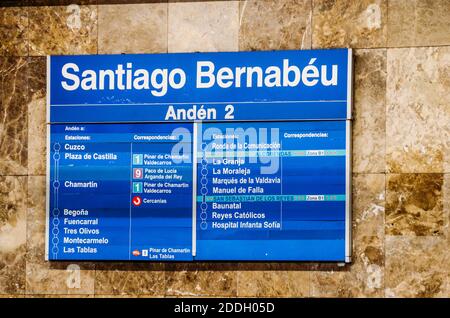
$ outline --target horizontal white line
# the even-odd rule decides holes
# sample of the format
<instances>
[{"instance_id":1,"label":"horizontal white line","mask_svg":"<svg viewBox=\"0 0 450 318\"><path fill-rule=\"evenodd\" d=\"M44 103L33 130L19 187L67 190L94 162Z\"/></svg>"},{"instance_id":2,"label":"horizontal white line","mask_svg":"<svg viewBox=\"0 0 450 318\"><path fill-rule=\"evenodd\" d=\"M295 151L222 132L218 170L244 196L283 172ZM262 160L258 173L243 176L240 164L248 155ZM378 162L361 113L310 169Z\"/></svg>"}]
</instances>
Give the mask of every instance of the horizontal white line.
<instances>
[{"instance_id":1,"label":"horizontal white line","mask_svg":"<svg viewBox=\"0 0 450 318\"><path fill-rule=\"evenodd\" d=\"M326 100L308 101L258 101L236 102L180 102L174 103L170 102L158 103L136 103L114 104L52 104L49 106L120 106L141 105L168 105L203 104L255 104L286 103L322 103L343 102L347 103L347 100Z\"/></svg>"}]
</instances>

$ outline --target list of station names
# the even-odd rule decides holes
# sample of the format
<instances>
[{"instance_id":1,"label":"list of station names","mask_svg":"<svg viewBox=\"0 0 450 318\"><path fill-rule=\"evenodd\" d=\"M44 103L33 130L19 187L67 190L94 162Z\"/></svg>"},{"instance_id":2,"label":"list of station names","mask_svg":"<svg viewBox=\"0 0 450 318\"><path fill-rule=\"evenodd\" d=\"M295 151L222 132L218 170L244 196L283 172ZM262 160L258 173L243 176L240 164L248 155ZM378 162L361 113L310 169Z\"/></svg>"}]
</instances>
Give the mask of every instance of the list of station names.
<instances>
[{"instance_id":1,"label":"list of station names","mask_svg":"<svg viewBox=\"0 0 450 318\"><path fill-rule=\"evenodd\" d=\"M190 152L172 153L173 145L179 141L177 136L172 134L172 128L159 125L53 125L50 143L50 170L49 231L48 250L50 259L136 259L141 258L159 260L183 259L183 257L191 258L191 229L185 226L191 218L192 210L191 192L192 174ZM164 231L162 235L157 234Z\"/></svg>"},{"instance_id":2,"label":"list of station names","mask_svg":"<svg viewBox=\"0 0 450 318\"><path fill-rule=\"evenodd\" d=\"M197 186L196 197L197 209L196 246L198 260L296 260L306 256L313 258L315 251L310 243L339 245L343 240L345 216L346 186L346 131L345 123L337 122L324 122L258 123L225 123L203 124L201 134L203 138L197 152Z\"/></svg>"},{"instance_id":3,"label":"list of station names","mask_svg":"<svg viewBox=\"0 0 450 318\"><path fill-rule=\"evenodd\" d=\"M51 125L49 162L48 257L53 260L118 260L189 261L195 259L218 259L279 257L276 240L295 240L299 237L324 233L340 237L344 218L345 186L345 127L338 123L284 124L282 130L277 123L259 123L263 133L243 137L242 132L227 132L227 128L233 128L235 124L214 124L214 129L224 132L212 134L210 139L193 141L193 124L119 124ZM248 248L255 254L251 257L242 246L250 241L255 242ZM198 134L202 137L211 125L205 124ZM250 129L258 124L245 123L244 129ZM263 135L269 128L273 135Z\"/></svg>"},{"instance_id":4,"label":"list of station names","mask_svg":"<svg viewBox=\"0 0 450 318\"><path fill-rule=\"evenodd\" d=\"M282 183L282 172L280 168L280 155L281 145L279 141L267 143L242 141L240 136L219 134L213 136L211 143L200 153L199 165L198 200L199 224L200 230L222 231L243 229L247 230L256 229L281 229L282 225L281 205ZM266 174L261 170L262 162L269 164L273 163L272 171Z\"/></svg>"}]
</instances>

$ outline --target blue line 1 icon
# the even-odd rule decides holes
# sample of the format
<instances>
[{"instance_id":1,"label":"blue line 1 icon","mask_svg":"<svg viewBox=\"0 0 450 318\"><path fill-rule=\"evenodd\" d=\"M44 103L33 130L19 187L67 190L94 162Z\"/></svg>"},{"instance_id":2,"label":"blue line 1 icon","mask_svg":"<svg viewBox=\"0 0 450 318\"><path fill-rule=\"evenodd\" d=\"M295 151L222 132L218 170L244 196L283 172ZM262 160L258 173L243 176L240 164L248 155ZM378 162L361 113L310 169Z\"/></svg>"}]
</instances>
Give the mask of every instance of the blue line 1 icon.
<instances>
[{"instance_id":1,"label":"blue line 1 icon","mask_svg":"<svg viewBox=\"0 0 450 318\"><path fill-rule=\"evenodd\" d=\"M142 165L143 163L143 154L133 154L133 165Z\"/></svg>"},{"instance_id":2,"label":"blue line 1 icon","mask_svg":"<svg viewBox=\"0 0 450 318\"><path fill-rule=\"evenodd\" d=\"M141 182L133 182L133 193L142 193L143 189L143 183Z\"/></svg>"}]
</instances>

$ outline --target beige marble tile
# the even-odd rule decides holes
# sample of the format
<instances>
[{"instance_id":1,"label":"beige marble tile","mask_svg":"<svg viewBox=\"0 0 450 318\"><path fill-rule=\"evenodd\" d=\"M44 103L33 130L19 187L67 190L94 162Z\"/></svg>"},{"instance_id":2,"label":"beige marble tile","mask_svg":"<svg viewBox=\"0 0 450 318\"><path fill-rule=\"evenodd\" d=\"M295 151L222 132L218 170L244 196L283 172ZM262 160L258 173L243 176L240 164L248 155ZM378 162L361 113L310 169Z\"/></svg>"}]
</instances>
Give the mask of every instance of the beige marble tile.
<instances>
[{"instance_id":1,"label":"beige marble tile","mask_svg":"<svg viewBox=\"0 0 450 318\"><path fill-rule=\"evenodd\" d=\"M211 1L185 2L169 1L168 10L168 52L182 52L238 51L239 16L239 1Z\"/></svg>"},{"instance_id":2,"label":"beige marble tile","mask_svg":"<svg viewBox=\"0 0 450 318\"><path fill-rule=\"evenodd\" d=\"M448 45L450 44L450 10L450 4L448 0L389 0L388 5L388 10L389 14L388 21L388 46L392 47L409 46L425 46Z\"/></svg>"},{"instance_id":3,"label":"beige marble tile","mask_svg":"<svg viewBox=\"0 0 450 318\"><path fill-rule=\"evenodd\" d=\"M136 53L162 53L167 52L167 3L162 2L160 3L155 3L112 5L100 5L98 9L98 45L99 53L103 54Z\"/></svg>"},{"instance_id":4,"label":"beige marble tile","mask_svg":"<svg viewBox=\"0 0 450 318\"><path fill-rule=\"evenodd\" d=\"M310 0L285 0L281 1L273 0L245 0L240 2L240 13L239 48L241 51L262 50L311 49L311 23L312 9Z\"/></svg>"},{"instance_id":5,"label":"beige marble tile","mask_svg":"<svg viewBox=\"0 0 450 318\"><path fill-rule=\"evenodd\" d=\"M6 299L21 298L25 298L25 295L23 294L0 294L0 299Z\"/></svg>"},{"instance_id":6,"label":"beige marble tile","mask_svg":"<svg viewBox=\"0 0 450 318\"><path fill-rule=\"evenodd\" d=\"M28 183L27 242L26 273L26 293L29 295L33 294L44 295L65 295L72 294L76 295L87 294L89 295L94 294L95 278L95 267L93 263L59 262L51 262L45 261L45 246L46 208L45 206L46 180L44 176L28 176Z\"/></svg>"},{"instance_id":7,"label":"beige marble tile","mask_svg":"<svg viewBox=\"0 0 450 318\"><path fill-rule=\"evenodd\" d=\"M115 299L124 298L164 298L163 294L159 295L154 295L142 294L144 295L138 294L129 295L127 294L119 294L121 295L113 294L108 294L103 295L94 295L94 298L117 298Z\"/></svg>"},{"instance_id":8,"label":"beige marble tile","mask_svg":"<svg viewBox=\"0 0 450 318\"><path fill-rule=\"evenodd\" d=\"M316 297L382 297L384 292L384 219L385 209L384 205L385 195L385 176L381 174L358 174L353 176L353 224L352 233L353 249L352 264L340 269L328 270L323 270L321 265L316 270L311 272L311 296Z\"/></svg>"},{"instance_id":9,"label":"beige marble tile","mask_svg":"<svg viewBox=\"0 0 450 318\"><path fill-rule=\"evenodd\" d=\"M26 238L26 204L27 186L26 177L0 176L0 294L23 294L25 291L25 260Z\"/></svg>"},{"instance_id":10,"label":"beige marble tile","mask_svg":"<svg viewBox=\"0 0 450 318\"><path fill-rule=\"evenodd\" d=\"M443 296L449 298L450 298L450 247L449 249L450 243L450 224L449 226L450 220L450 174L445 174L444 177L444 205L443 203L444 209L444 228L446 239L446 248L442 253L446 253L447 261L445 268L446 276L446 290Z\"/></svg>"},{"instance_id":11,"label":"beige marble tile","mask_svg":"<svg viewBox=\"0 0 450 318\"><path fill-rule=\"evenodd\" d=\"M24 0L21 2L27 2L25 3L29 6L43 6L47 5L60 6L72 4L85 5L96 5L97 3L106 2L112 2L114 1L119 2L124 0Z\"/></svg>"},{"instance_id":12,"label":"beige marble tile","mask_svg":"<svg viewBox=\"0 0 450 318\"><path fill-rule=\"evenodd\" d=\"M87 264L63 262L53 263L46 262L34 263L27 261L26 268L26 291L27 295L35 294L58 295L79 295L84 294L91 295L94 293L95 283L95 268L93 264Z\"/></svg>"},{"instance_id":13,"label":"beige marble tile","mask_svg":"<svg viewBox=\"0 0 450 318\"><path fill-rule=\"evenodd\" d=\"M86 295L82 294L80 295L72 294L74 295L68 294L69 295L55 294L38 294L34 295L27 295L24 297L29 298L53 298L57 299L70 298L84 298L82 299L89 298L94 298L94 295Z\"/></svg>"},{"instance_id":14,"label":"beige marble tile","mask_svg":"<svg viewBox=\"0 0 450 318\"><path fill-rule=\"evenodd\" d=\"M365 50L355 50L354 100L353 119L354 117L352 136L353 134L353 172L360 173L381 173L385 172L386 112L385 96L386 90L386 49L365 49Z\"/></svg>"},{"instance_id":15,"label":"beige marble tile","mask_svg":"<svg viewBox=\"0 0 450 318\"><path fill-rule=\"evenodd\" d=\"M27 114L26 110L27 100L27 79L28 65L26 57L0 57L0 175L27 175Z\"/></svg>"},{"instance_id":16,"label":"beige marble tile","mask_svg":"<svg viewBox=\"0 0 450 318\"><path fill-rule=\"evenodd\" d=\"M387 236L386 241L386 284L385 297L441 297L448 296L447 292L448 270L449 259L448 246L446 240L440 237L391 236Z\"/></svg>"},{"instance_id":17,"label":"beige marble tile","mask_svg":"<svg viewBox=\"0 0 450 318\"><path fill-rule=\"evenodd\" d=\"M22 7L0 7L0 56L28 56L28 47L27 43L26 32L28 25L28 20L27 9Z\"/></svg>"},{"instance_id":18,"label":"beige marble tile","mask_svg":"<svg viewBox=\"0 0 450 318\"><path fill-rule=\"evenodd\" d=\"M207 296L219 296L223 297L232 296L236 296L237 292L237 281L236 264L206 263L181 263L179 264L166 264L166 271L165 275L166 285L166 296L183 296L188 297Z\"/></svg>"},{"instance_id":19,"label":"beige marble tile","mask_svg":"<svg viewBox=\"0 0 450 318\"><path fill-rule=\"evenodd\" d=\"M446 287L445 291L442 296L441 298L450 298L450 274L448 273L447 272L446 281Z\"/></svg>"},{"instance_id":20,"label":"beige marble tile","mask_svg":"<svg viewBox=\"0 0 450 318\"><path fill-rule=\"evenodd\" d=\"M246 263L240 265L237 274L237 297L308 297L310 294L310 274L305 265L293 264L287 264L266 263L252 264Z\"/></svg>"},{"instance_id":21,"label":"beige marble tile","mask_svg":"<svg viewBox=\"0 0 450 318\"><path fill-rule=\"evenodd\" d=\"M28 176L27 179L28 194L27 199L27 206L27 262L43 263L45 256L45 240L46 218L46 176Z\"/></svg>"},{"instance_id":22,"label":"beige marble tile","mask_svg":"<svg viewBox=\"0 0 450 318\"><path fill-rule=\"evenodd\" d=\"M97 53L97 5L80 5L72 4L65 6L39 6L29 7L28 11L29 17L29 27L27 36L29 40L29 54L33 56L45 55L72 54L93 54Z\"/></svg>"},{"instance_id":23,"label":"beige marble tile","mask_svg":"<svg viewBox=\"0 0 450 318\"><path fill-rule=\"evenodd\" d=\"M46 171L46 120L47 122L46 113L46 57L29 57L29 64L28 87L28 175L45 175Z\"/></svg>"},{"instance_id":24,"label":"beige marble tile","mask_svg":"<svg viewBox=\"0 0 450 318\"><path fill-rule=\"evenodd\" d=\"M325 270L320 270L311 272L311 285L310 289L311 297L330 298L350 298L357 297L361 292L358 287L349 284L349 280L351 276L349 270L345 271Z\"/></svg>"},{"instance_id":25,"label":"beige marble tile","mask_svg":"<svg viewBox=\"0 0 450 318\"><path fill-rule=\"evenodd\" d=\"M378 256L384 254L383 249L385 214L385 200L386 196L385 183L385 174L355 174L352 179L353 187L352 217L353 221L352 234L352 238L354 243L353 250L354 260L362 259L365 262L377 264L381 266L384 262ZM379 249L376 253L371 253L374 249L365 244L370 241L374 241ZM364 257L361 256L365 249L367 249Z\"/></svg>"},{"instance_id":26,"label":"beige marble tile","mask_svg":"<svg viewBox=\"0 0 450 318\"><path fill-rule=\"evenodd\" d=\"M95 296L103 295L127 296L153 296L164 295L165 290L164 265L156 263L106 263L104 264L98 264L96 270Z\"/></svg>"},{"instance_id":27,"label":"beige marble tile","mask_svg":"<svg viewBox=\"0 0 450 318\"><path fill-rule=\"evenodd\" d=\"M441 173L450 171L450 47L437 47L435 48L418 48L388 49L387 56L386 135L386 151L387 171L397 173Z\"/></svg>"},{"instance_id":28,"label":"beige marble tile","mask_svg":"<svg viewBox=\"0 0 450 318\"><path fill-rule=\"evenodd\" d=\"M313 0L313 16L312 21L313 25L312 44L313 48L344 47L364 48L385 47L387 34L387 0L365 0L357 1L337 0L333 1L327 0Z\"/></svg>"},{"instance_id":29,"label":"beige marble tile","mask_svg":"<svg viewBox=\"0 0 450 318\"><path fill-rule=\"evenodd\" d=\"M444 225L444 232L446 237L447 237L450 247L450 174L444 174L443 189L443 203ZM450 269L450 263L449 265L449 271ZM448 251L450 254L450 249Z\"/></svg>"},{"instance_id":30,"label":"beige marble tile","mask_svg":"<svg viewBox=\"0 0 450 318\"><path fill-rule=\"evenodd\" d=\"M60 6L73 4L84 5L94 5L102 3L111 2L123 2L123 0L23 0L30 6L40 6L51 5L56 6L56 5ZM135 2L138 0L133 0L131 1Z\"/></svg>"},{"instance_id":31,"label":"beige marble tile","mask_svg":"<svg viewBox=\"0 0 450 318\"><path fill-rule=\"evenodd\" d=\"M386 219L386 234L391 235L439 236L444 235L443 189L443 174L390 174L387 176Z\"/></svg>"}]
</instances>

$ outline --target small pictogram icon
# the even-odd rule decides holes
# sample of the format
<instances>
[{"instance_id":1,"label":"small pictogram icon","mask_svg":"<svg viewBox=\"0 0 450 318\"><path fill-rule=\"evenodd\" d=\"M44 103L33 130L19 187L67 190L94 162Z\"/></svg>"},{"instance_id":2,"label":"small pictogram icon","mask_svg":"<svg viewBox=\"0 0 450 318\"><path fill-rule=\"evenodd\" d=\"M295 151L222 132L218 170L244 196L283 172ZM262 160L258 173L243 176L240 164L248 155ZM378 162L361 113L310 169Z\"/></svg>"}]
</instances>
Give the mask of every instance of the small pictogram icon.
<instances>
[{"instance_id":1,"label":"small pictogram icon","mask_svg":"<svg viewBox=\"0 0 450 318\"><path fill-rule=\"evenodd\" d=\"M143 183L141 182L133 182L133 193L142 193L143 191Z\"/></svg>"},{"instance_id":2,"label":"small pictogram icon","mask_svg":"<svg viewBox=\"0 0 450 318\"><path fill-rule=\"evenodd\" d=\"M140 206L142 204L142 200L140 196L135 196L132 198L132 202L134 206Z\"/></svg>"},{"instance_id":3,"label":"small pictogram icon","mask_svg":"<svg viewBox=\"0 0 450 318\"><path fill-rule=\"evenodd\" d=\"M134 250L132 253L133 256L140 256L141 254L139 250Z\"/></svg>"},{"instance_id":4,"label":"small pictogram icon","mask_svg":"<svg viewBox=\"0 0 450 318\"><path fill-rule=\"evenodd\" d=\"M133 179L142 179L143 177L143 168L133 168Z\"/></svg>"},{"instance_id":5,"label":"small pictogram icon","mask_svg":"<svg viewBox=\"0 0 450 318\"><path fill-rule=\"evenodd\" d=\"M143 163L143 154L133 154L133 165L142 165Z\"/></svg>"}]
</instances>

